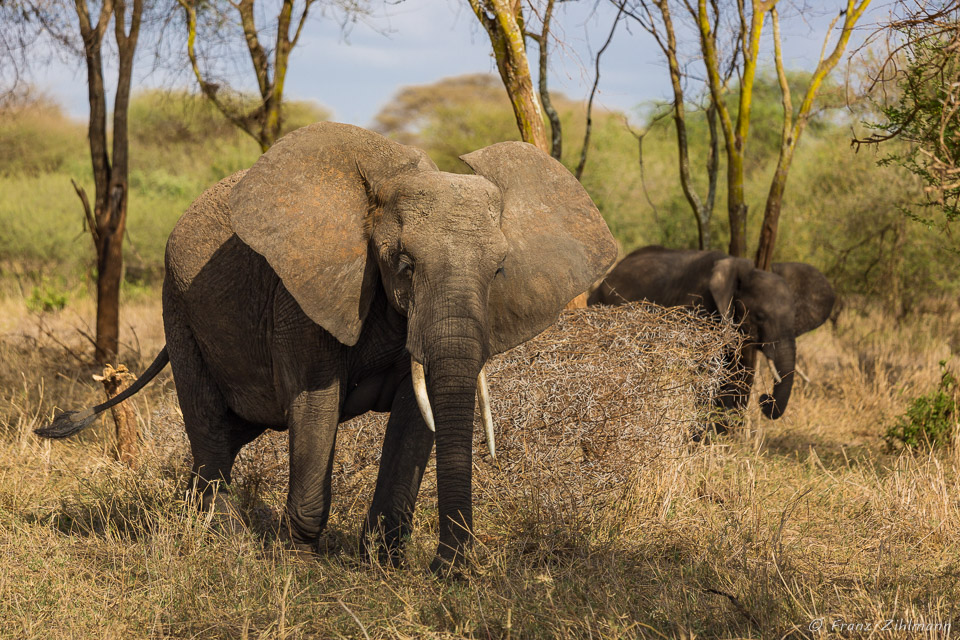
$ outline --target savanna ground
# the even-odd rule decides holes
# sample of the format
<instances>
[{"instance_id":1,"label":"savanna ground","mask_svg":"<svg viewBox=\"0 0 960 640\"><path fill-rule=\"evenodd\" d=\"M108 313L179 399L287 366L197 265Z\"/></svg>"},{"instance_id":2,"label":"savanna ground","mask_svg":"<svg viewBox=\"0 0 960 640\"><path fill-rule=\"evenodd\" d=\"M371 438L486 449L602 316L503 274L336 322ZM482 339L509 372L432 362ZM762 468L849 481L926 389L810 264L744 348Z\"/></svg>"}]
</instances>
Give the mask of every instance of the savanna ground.
<instances>
[{"instance_id":1,"label":"savanna ground","mask_svg":"<svg viewBox=\"0 0 960 640\"><path fill-rule=\"evenodd\" d=\"M812 382L798 381L786 416L777 422L763 421L753 401L740 431L706 445L679 444L689 423L666 420L663 440L602 437L589 448L551 447L550 434L500 427L501 468L492 465L476 439L476 542L472 563L459 579L437 580L427 570L436 542L435 479L428 467L405 570L366 564L356 554L359 522L372 493L381 427L375 419L342 425L338 441L333 507L324 556L304 558L287 551L278 533L287 472L283 434L266 435L240 457L233 494L249 530L229 534L183 499L190 461L169 369L134 400L144 447L141 468L133 472L112 460L109 422L69 441L44 442L31 435L55 410L86 407L103 398L86 337L92 324L92 255L70 179L92 188L83 126L42 100L0 112L0 637L20 638L643 637L934 637L959 619L960 449L890 452L881 436L914 399L937 388L941 359L960 369L960 309L956 304L960 255L944 249L937 232L905 219L899 207L916 198L918 186L864 152L837 157L850 146L848 128L836 114L817 119L798 151L786 197L777 260L806 260L824 271L847 304L836 320L798 340L799 362ZM157 290L166 235L182 211L203 188L256 160L258 150L196 98L144 93L131 106L131 193L121 330L124 363L141 372L163 342ZM690 247L695 234L676 176L675 136L664 119L644 142L644 177L637 171L637 144L616 113L596 114L594 144L583 182L625 250L651 243ZM414 89L438 100L377 120L383 131L425 148L444 169L457 170L456 155L517 135L497 80L467 78ZM774 167L779 131L758 115L752 143L759 153L747 176L752 211L759 211ZM680 392L661 393L664 371L646 386L696 419L696 409ZM780 112L776 83L767 80L753 108ZM300 105L289 126L322 118L315 106ZM625 465L624 447L640 457L659 446L661 453L642 465ZM513 388L530 399L551 385L521 382ZM574 140L581 115L568 104L563 111ZM653 340L645 363L678 346ZM928 631L896 629L908 623L942 626ZM866 630L887 620L894 620L894 631ZM565 143L570 167L580 150ZM628 402L621 395L607 403L614 410ZM502 411L497 420L528 419Z\"/></svg>"},{"instance_id":2,"label":"savanna ground","mask_svg":"<svg viewBox=\"0 0 960 640\"><path fill-rule=\"evenodd\" d=\"M954 452L891 453L879 436L915 396L936 387L940 360L954 358L960 343L960 309L946 304L898 323L875 310L845 309L836 320L799 340L800 364L812 382L798 381L788 414L778 422L764 421L753 404L741 431L707 445L691 445L640 469L621 469L624 486L583 513L564 503L564 489L578 486L577 477L542 495L523 489L488 464L476 464L478 542L470 566L459 579L436 580L427 569L436 541L432 469L417 509L407 568L397 570L363 562L355 553L359 523L371 493L375 466L357 464L377 440L346 424L338 441L335 496L326 556L304 557L288 551L277 535L284 496L285 459L267 445L241 459L234 497L250 529L230 534L183 499L189 456L168 371L135 401L144 447L142 468L132 471L112 460L109 422L72 441L42 442L30 432L49 418L53 406L77 408L99 399L102 390L70 352L83 350L81 329L93 314L89 302L51 315L28 311L22 299L3 301L0 355L2 388L0 460L0 636L22 638L77 637L275 638L327 637L811 637L810 622L822 619L826 635L837 619L852 623L948 623L958 619L960 565L960 457ZM137 340L126 359L139 371L163 342L158 300L143 294L123 307L123 325ZM872 633L884 637L943 637L944 631ZM852 637L872 635L860 629L842 633Z\"/></svg>"}]
</instances>

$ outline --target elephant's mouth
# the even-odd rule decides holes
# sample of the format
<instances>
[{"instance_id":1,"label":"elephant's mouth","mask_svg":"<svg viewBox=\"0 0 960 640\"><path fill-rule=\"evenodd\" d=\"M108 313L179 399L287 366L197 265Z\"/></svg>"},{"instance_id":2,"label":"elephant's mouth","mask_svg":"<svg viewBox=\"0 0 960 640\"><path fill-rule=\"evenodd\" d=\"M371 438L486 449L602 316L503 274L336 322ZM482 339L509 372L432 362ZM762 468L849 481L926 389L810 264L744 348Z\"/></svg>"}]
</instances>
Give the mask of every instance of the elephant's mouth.
<instances>
[{"instance_id":1,"label":"elephant's mouth","mask_svg":"<svg viewBox=\"0 0 960 640\"><path fill-rule=\"evenodd\" d=\"M435 421L427 390L426 373L423 365L411 356L411 376L417 405L428 428L432 431L436 431ZM490 395L485 372L485 368L482 367L477 379L477 392L482 421L484 426L484 431L491 457L495 459L496 452Z\"/></svg>"}]
</instances>

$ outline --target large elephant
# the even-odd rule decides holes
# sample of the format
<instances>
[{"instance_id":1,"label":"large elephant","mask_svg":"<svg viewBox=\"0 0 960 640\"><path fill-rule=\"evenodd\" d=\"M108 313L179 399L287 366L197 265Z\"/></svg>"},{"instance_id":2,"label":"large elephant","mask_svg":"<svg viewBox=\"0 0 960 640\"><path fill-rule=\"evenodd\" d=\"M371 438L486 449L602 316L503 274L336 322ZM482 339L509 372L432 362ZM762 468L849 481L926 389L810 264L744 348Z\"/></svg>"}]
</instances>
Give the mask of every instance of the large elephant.
<instances>
[{"instance_id":1,"label":"large elephant","mask_svg":"<svg viewBox=\"0 0 960 640\"><path fill-rule=\"evenodd\" d=\"M739 358L730 363L730 377L718 395L717 404L721 409L739 409L748 401L758 349L773 363L777 378L772 395L761 394L760 404L763 414L770 419L778 419L787 408L794 380L796 337L821 325L829 316L835 300L833 289L823 274L810 265L792 262L774 264L771 272L760 270L748 259L731 257L719 251L673 250L657 246L649 246L634 251L618 263L590 295L589 304L617 304L645 299L664 306L699 306L706 312L736 323L746 339Z\"/></svg>"},{"instance_id":2,"label":"large elephant","mask_svg":"<svg viewBox=\"0 0 960 640\"><path fill-rule=\"evenodd\" d=\"M212 483L229 480L238 451L268 428L290 431L290 478L286 514L293 542L312 549L329 517L333 451L338 423L368 411L390 411L374 496L363 526L364 539L377 538L381 551L396 563L435 438L439 512L439 545L433 569L461 560L472 531L472 432L478 382L485 360L534 336L554 322L563 306L590 286L616 260L615 242L596 208L576 179L559 163L529 143L504 142L461 156L474 175L440 172L423 152L352 125L319 122L284 136L248 170L226 178L199 196L178 222L167 243L163 303L166 348L130 391L135 392L170 360L194 460L193 471L208 495ZM110 402L82 412L62 415L40 434L58 438L80 430Z\"/></svg>"}]
</instances>

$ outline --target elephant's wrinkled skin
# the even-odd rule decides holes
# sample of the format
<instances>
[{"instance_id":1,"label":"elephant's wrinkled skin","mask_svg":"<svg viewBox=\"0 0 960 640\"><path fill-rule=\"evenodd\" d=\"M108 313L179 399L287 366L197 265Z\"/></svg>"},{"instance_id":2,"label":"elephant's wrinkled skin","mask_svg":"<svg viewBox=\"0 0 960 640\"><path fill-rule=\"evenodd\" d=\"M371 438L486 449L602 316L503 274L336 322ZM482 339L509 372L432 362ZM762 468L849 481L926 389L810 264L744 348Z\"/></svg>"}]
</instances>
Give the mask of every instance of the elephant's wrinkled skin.
<instances>
[{"instance_id":1,"label":"elephant's wrinkled skin","mask_svg":"<svg viewBox=\"0 0 960 640\"><path fill-rule=\"evenodd\" d=\"M440 173L423 152L349 125L319 122L283 137L248 170L224 179L195 201L177 224L167 244L163 307L167 347L194 459L193 470L203 486L230 479L232 465L241 447L269 428L290 430L290 477L287 517L295 544L313 547L326 523L330 504L332 458L338 423L366 411L390 411L375 492L363 532L381 541L381 551L396 561L410 522L423 471L435 440L414 400L410 356L423 365L435 426L440 540L434 569L460 560L472 530L471 450L477 378L487 358L530 338L552 324L565 304L590 286L615 260L615 241L586 193L565 167L531 145L515 142L497 144L463 156L474 175Z\"/></svg>"},{"instance_id":2,"label":"elephant's wrinkled skin","mask_svg":"<svg viewBox=\"0 0 960 640\"><path fill-rule=\"evenodd\" d=\"M724 409L739 409L746 403L753 380L757 349L772 361L780 379L775 385L772 395L762 394L759 400L765 417L776 419L786 410L792 390L795 370L795 337L818 327L829 317L835 299L833 290L826 278L814 267L801 263L774 263L771 273L757 269L749 259L730 257L719 251L673 250L657 246L649 246L634 251L618 263L590 295L589 304L618 304L645 299L663 306L701 307L705 312L737 323L746 340L740 359L730 363L731 375L717 398L717 405Z\"/></svg>"}]
</instances>

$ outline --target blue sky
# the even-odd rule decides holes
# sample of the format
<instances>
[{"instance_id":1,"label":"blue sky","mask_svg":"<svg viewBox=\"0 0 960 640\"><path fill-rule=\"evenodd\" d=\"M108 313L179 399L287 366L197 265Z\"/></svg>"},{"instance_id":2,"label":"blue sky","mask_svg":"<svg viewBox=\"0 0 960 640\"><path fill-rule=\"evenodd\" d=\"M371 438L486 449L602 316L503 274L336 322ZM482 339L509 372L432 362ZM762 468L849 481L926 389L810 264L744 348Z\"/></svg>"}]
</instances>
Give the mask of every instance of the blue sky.
<instances>
[{"instance_id":1,"label":"blue sky","mask_svg":"<svg viewBox=\"0 0 960 640\"><path fill-rule=\"evenodd\" d=\"M286 88L286 98L315 100L332 111L336 120L365 126L402 86L428 84L445 77L477 72L496 73L487 36L470 10L467 0L405 0L380 7L368 21L355 24L345 35L336 21L317 16L309 24L293 53ZM648 35L637 28L624 29L622 24L602 60L600 85L596 100L598 105L629 112L641 103L668 98L671 92L660 50ZM552 48L550 87L574 98L585 98L593 81L592 53L603 44L616 12L610 3L595 5L587 0L559 3L554 29L565 45ZM799 11L786 2L782 10L786 64L790 67L812 69L820 52L824 30L841 3L836 0L818 0L816 13ZM86 116L86 73L82 65L55 61L48 66L34 71L33 82L77 117ZM138 62L135 88L169 86L170 80L147 70L151 63L145 57ZM874 19L868 20L854 40L862 41ZM192 78L183 75L177 82L186 86ZM529 45L530 56L536 56L536 45ZM874 17L883 9L873 8ZM764 57L773 62L769 50ZM249 77L246 66L241 71Z\"/></svg>"}]
</instances>

